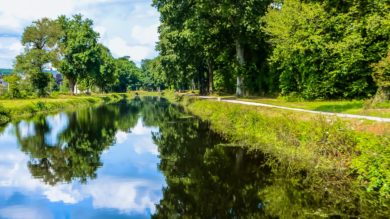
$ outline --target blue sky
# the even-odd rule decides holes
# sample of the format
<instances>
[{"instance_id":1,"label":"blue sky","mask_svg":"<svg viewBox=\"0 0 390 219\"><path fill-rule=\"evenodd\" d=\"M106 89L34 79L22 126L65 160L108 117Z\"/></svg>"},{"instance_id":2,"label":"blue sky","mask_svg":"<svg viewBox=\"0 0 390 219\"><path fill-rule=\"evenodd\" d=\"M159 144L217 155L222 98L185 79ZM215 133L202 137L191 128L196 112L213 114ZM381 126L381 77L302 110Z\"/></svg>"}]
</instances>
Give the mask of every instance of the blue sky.
<instances>
[{"instance_id":1,"label":"blue sky","mask_svg":"<svg viewBox=\"0 0 390 219\"><path fill-rule=\"evenodd\" d=\"M159 15L156 9L151 6L152 0L0 0L0 68L8 68L12 67L15 56L21 53L23 49L20 40L24 28L29 25L33 21L44 17L55 18L63 14L68 16L79 13L94 20L94 29L100 33L101 37L100 41L109 48L115 57L119 57L129 55L135 62L139 63L142 59L155 57L157 53L155 50L155 44L158 39L157 29L159 24Z\"/></svg>"}]
</instances>

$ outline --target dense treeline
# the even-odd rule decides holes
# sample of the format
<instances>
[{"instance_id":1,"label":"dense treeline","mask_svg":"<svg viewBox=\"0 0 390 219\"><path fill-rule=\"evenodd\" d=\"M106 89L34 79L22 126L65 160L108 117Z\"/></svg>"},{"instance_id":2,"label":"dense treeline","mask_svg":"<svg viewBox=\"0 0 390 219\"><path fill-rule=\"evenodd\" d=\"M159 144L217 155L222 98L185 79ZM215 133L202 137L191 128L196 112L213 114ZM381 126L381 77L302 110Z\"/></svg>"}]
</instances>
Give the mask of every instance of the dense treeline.
<instances>
[{"instance_id":1,"label":"dense treeline","mask_svg":"<svg viewBox=\"0 0 390 219\"><path fill-rule=\"evenodd\" d=\"M205 94L215 91L234 92L238 95L279 93L288 96L294 96L309 99L364 98L375 94L382 99L388 99L390 91L389 39L390 33L390 2L385 0L344 0L340 1L324 0L244 0L240 1L230 0L203 1L181 0L154 0L153 4L161 14L160 41L157 47L160 52L158 59L161 64L160 71L166 85L179 89L189 89L196 88Z\"/></svg>"},{"instance_id":2,"label":"dense treeline","mask_svg":"<svg viewBox=\"0 0 390 219\"><path fill-rule=\"evenodd\" d=\"M54 91L69 91L73 94L77 92L125 92L128 90L136 90L144 87L146 78L140 68L127 57L115 59L107 48L99 42L99 34L93 30L93 21L82 17L82 15L75 15L70 18L65 16L61 16L54 20L44 18L34 22L29 26L25 28L22 38L22 43L25 48L23 53L16 57L16 62L14 68L14 74L5 77L5 81L9 83L7 96L12 98L23 97L33 94L40 96L45 96ZM56 68L64 78L64 82L62 87L58 86L53 77L46 69ZM144 71L148 71L145 66Z\"/></svg>"}]
</instances>

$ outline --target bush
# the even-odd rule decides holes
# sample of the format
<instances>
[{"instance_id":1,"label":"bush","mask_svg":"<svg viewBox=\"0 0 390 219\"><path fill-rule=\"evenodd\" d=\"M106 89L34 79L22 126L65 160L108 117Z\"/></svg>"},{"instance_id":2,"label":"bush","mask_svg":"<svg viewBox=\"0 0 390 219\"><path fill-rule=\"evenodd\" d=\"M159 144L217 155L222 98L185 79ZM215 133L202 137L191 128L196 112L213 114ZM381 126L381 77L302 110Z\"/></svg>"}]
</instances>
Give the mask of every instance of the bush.
<instances>
[{"instance_id":1,"label":"bush","mask_svg":"<svg viewBox=\"0 0 390 219\"><path fill-rule=\"evenodd\" d=\"M4 124L10 121L10 111L5 108L3 107L5 106L0 105L0 125Z\"/></svg>"}]
</instances>

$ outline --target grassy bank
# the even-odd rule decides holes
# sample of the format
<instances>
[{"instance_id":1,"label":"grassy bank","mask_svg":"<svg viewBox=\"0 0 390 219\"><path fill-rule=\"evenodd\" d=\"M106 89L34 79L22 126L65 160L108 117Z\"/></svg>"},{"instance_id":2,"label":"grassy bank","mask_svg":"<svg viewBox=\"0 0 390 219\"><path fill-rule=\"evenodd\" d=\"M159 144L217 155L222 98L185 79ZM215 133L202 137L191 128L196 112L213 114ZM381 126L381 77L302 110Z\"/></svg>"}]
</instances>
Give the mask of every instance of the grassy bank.
<instances>
[{"instance_id":1,"label":"grassy bank","mask_svg":"<svg viewBox=\"0 0 390 219\"><path fill-rule=\"evenodd\" d=\"M104 103L115 102L120 100L126 97L130 97L134 94L95 94L87 96L83 95L76 96L66 95L62 95L55 97L32 99L22 99L4 100L0 100L0 124L4 124L14 119L31 116L40 113L44 113L55 112L61 110L70 109L74 109L91 105L95 105Z\"/></svg>"},{"instance_id":2,"label":"grassy bank","mask_svg":"<svg viewBox=\"0 0 390 219\"><path fill-rule=\"evenodd\" d=\"M303 170L312 175L319 175L331 183L337 184L346 181L354 180L360 186L368 191L378 193L384 200L388 200L390 192L390 130L387 125L381 133L372 132L365 130L357 130L356 126L361 123L354 120L344 120L340 119L294 112L289 112L282 110L240 105L208 100L201 100L185 96L180 102L192 113L211 122L212 129L223 134L237 145L247 147L251 150L259 150L269 155L278 163L295 172Z\"/></svg>"},{"instance_id":3,"label":"grassy bank","mask_svg":"<svg viewBox=\"0 0 390 219\"><path fill-rule=\"evenodd\" d=\"M247 97L239 98L234 97L236 96L220 96L218 97L229 99L235 99L244 101L260 103L286 107L297 108L316 111L351 114L369 116L373 116L386 118L390 118L390 103L389 101L382 103L377 104L374 106L370 105L370 101L358 100L348 100L326 101L307 101L293 100L278 98Z\"/></svg>"}]
</instances>

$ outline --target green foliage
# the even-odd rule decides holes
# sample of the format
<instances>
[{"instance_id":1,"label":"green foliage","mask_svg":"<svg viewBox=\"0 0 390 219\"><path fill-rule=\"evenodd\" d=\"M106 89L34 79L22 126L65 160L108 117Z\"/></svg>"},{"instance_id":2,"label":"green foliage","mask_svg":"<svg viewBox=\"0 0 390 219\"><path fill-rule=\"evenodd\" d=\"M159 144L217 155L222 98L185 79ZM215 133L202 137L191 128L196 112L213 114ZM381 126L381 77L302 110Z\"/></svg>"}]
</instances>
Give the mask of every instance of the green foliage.
<instances>
[{"instance_id":1,"label":"green foliage","mask_svg":"<svg viewBox=\"0 0 390 219\"><path fill-rule=\"evenodd\" d=\"M379 87L390 87L390 52L389 52L386 57L385 57L375 64L373 64L374 71L373 73L373 77L376 83Z\"/></svg>"},{"instance_id":2,"label":"green foliage","mask_svg":"<svg viewBox=\"0 0 390 219\"><path fill-rule=\"evenodd\" d=\"M2 105L0 105L0 125L1 125L5 124L10 121L10 111L7 109Z\"/></svg>"},{"instance_id":3,"label":"green foliage","mask_svg":"<svg viewBox=\"0 0 390 219\"><path fill-rule=\"evenodd\" d=\"M356 157L353 161L353 166L358 174L358 178L363 186L367 189L368 192L375 193L379 193L382 198L386 199L390 199L390 173L389 169L390 165L389 159L390 153L390 138L388 137L381 138L374 136L366 135L362 135L359 140L360 144L357 146L357 150L360 152L360 156Z\"/></svg>"},{"instance_id":4,"label":"green foliage","mask_svg":"<svg viewBox=\"0 0 390 219\"><path fill-rule=\"evenodd\" d=\"M94 78L95 82L93 83L96 84L102 92L106 92L110 91L112 86L115 82L117 80L113 77L117 76L116 73L115 75L116 71L115 61L110 52L107 48L102 45L99 44L99 69L96 73L96 75Z\"/></svg>"},{"instance_id":5,"label":"green foliage","mask_svg":"<svg viewBox=\"0 0 390 219\"><path fill-rule=\"evenodd\" d=\"M266 76L267 69L265 65L267 49L260 26L259 19L265 12L268 5L271 1L250 0L246 1L202 1L198 2L186 1L162 1L156 0L152 4L161 12L160 41L157 47L160 51L162 69L168 85L177 89L199 89L202 94L212 93L215 88L219 89L234 90L231 86L235 84L235 77L240 76L246 81L246 87L249 92L268 92L272 86L268 86ZM218 77L215 84L214 77Z\"/></svg>"},{"instance_id":6,"label":"green foliage","mask_svg":"<svg viewBox=\"0 0 390 219\"><path fill-rule=\"evenodd\" d=\"M161 61L161 57L158 57L152 60L143 60L141 64L141 69L143 73L143 85L144 89L151 90L156 90L160 91L160 90L165 88L166 86L166 78L165 73L162 68Z\"/></svg>"},{"instance_id":7,"label":"green foliage","mask_svg":"<svg viewBox=\"0 0 390 219\"><path fill-rule=\"evenodd\" d=\"M61 15L58 20L64 32L59 42L59 52L62 59L55 63L54 64L67 79L72 93L76 90L74 88L78 80L86 79L90 75L98 75L99 71L99 50L98 41L99 34L92 29L93 21L89 19L83 19L82 15L74 15L71 19Z\"/></svg>"},{"instance_id":8,"label":"green foliage","mask_svg":"<svg viewBox=\"0 0 390 219\"><path fill-rule=\"evenodd\" d=\"M3 77L3 80L8 83L8 93L7 93L11 99L15 98L20 98L21 96L21 90L20 83L21 77L16 74L12 74Z\"/></svg>"},{"instance_id":9,"label":"green foliage","mask_svg":"<svg viewBox=\"0 0 390 219\"><path fill-rule=\"evenodd\" d=\"M25 47L25 52L22 54L16 57L15 72L25 74L30 82L33 89L37 92L38 96L43 96L47 95L45 90L49 84L49 75L43 71L46 66L51 63L56 61L56 44L62 33L61 28L57 22L44 18L38 21L34 21L32 25L25 28L22 38L22 43Z\"/></svg>"},{"instance_id":10,"label":"green foliage","mask_svg":"<svg viewBox=\"0 0 390 219\"><path fill-rule=\"evenodd\" d=\"M136 65L134 62L130 61L126 58L120 58L115 60L115 66L116 70L115 75L116 80L114 84L113 85L113 90L116 92L125 92L129 90L136 90L140 88L142 84L142 78L141 71Z\"/></svg>"},{"instance_id":11,"label":"green foliage","mask_svg":"<svg viewBox=\"0 0 390 219\"><path fill-rule=\"evenodd\" d=\"M370 64L377 61L384 53L389 41L389 30L388 22L384 22L388 16L381 18L388 10L388 5L382 1L375 1L369 6L357 1L348 3L339 8L333 6L332 2L287 0L279 7L271 7L263 20L266 24L264 30L270 37L270 42L273 47L273 52L269 59L274 73L279 75L280 88L282 95L288 95L295 92L305 99L355 98L372 96L376 88L371 76Z\"/></svg>"}]
</instances>

